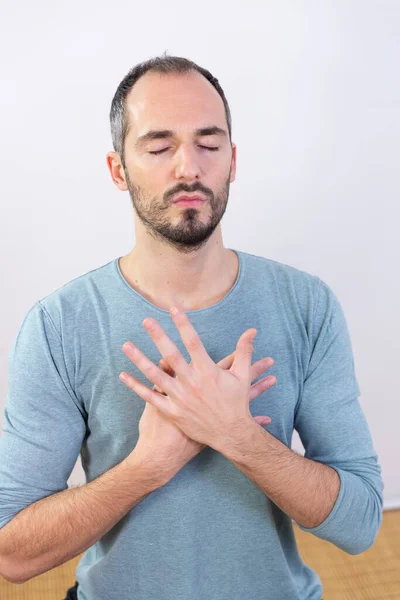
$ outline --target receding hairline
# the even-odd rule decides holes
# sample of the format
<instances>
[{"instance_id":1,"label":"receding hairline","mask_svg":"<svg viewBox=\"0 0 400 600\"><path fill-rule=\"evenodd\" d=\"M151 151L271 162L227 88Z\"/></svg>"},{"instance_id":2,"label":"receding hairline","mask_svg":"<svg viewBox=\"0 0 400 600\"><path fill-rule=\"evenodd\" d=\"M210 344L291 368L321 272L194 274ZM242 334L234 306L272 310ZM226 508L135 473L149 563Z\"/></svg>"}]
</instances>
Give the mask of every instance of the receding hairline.
<instances>
[{"instance_id":1,"label":"receding hairline","mask_svg":"<svg viewBox=\"0 0 400 600\"><path fill-rule=\"evenodd\" d=\"M189 69L183 72L164 72L151 68L141 76L130 89L125 99L125 111L126 125L125 138L128 136L131 130L131 120L129 117L128 105L129 97L139 81L147 76L157 75L161 78L178 77L184 77L191 74L198 76L205 80L218 95L219 99L224 103L222 97L213 85L208 80L205 76L194 68ZM141 147L150 139L157 139L174 137L176 133L171 130L159 130L151 130L136 140L135 147ZM229 131L216 125L211 125L206 127L198 128L192 131L194 136L213 135L209 133L202 133L200 132L214 129L214 134L226 137L229 139ZM227 120L226 110L224 105L225 120Z\"/></svg>"}]
</instances>

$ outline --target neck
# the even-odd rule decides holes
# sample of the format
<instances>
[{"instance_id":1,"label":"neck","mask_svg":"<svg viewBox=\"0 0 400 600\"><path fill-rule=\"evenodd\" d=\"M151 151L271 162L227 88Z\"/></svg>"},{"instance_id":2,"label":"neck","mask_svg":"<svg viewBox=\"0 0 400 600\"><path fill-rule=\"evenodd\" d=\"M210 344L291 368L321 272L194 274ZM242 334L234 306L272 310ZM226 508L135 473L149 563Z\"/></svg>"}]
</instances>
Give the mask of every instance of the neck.
<instances>
[{"instance_id":1,"label":"neck","mask_svg":"<svg viewBox=\"0 0 400 600\"><path fill-rule=\"evenodd\" d=\"M171 246L157 244L154 239L148 239L143 243L137 243L131 252L120 259L119 264L122 274L131 287L156 306L168 311L172 305L184 311L195 310L213 305L219 301L227 294L234 284L237 278L239 265L236 253L223 247L221 236L215 238L211 236L207 243L200 249L192 253L181 253Z\"/></svg>"}]
</instances>

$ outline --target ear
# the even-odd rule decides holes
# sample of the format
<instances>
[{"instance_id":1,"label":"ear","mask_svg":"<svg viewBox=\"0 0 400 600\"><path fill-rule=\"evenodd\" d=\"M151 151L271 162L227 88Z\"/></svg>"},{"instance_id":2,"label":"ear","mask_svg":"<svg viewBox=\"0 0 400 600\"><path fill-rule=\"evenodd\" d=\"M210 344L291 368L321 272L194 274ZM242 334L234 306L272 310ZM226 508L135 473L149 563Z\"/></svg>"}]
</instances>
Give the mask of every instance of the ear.
<instances>
[{"instance_id":1,"label":"ear","mask_svg":"<svg viewBox=\"0 0 400 600\"><path fill-rule=\"evenodd\" d=\"M236 165L237 149L236 144L232 143L232 154L231 165L230 182L231 182L235 181L236 175Z\"/></svg>"}]
</instances>

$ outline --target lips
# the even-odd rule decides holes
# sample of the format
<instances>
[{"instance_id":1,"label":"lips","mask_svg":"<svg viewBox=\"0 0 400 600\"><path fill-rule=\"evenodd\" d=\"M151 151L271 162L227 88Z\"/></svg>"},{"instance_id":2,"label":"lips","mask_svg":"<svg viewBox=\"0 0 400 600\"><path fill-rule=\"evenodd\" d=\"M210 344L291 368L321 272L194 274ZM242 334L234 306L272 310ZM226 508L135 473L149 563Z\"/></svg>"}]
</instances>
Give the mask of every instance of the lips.
<instances>
[{"instance_id":1,"label":"lips","mask_svg":"<svg viewBox=\"0 0 400 600\"><path fill-rule=\"evenodd\" d=\"M185 200L190 201L198 200L203 201L204 199L202 196L198 195L193 195L183 194L175 198L173 202L175 203L179 201Z\"/></svg>"}]
</instances>

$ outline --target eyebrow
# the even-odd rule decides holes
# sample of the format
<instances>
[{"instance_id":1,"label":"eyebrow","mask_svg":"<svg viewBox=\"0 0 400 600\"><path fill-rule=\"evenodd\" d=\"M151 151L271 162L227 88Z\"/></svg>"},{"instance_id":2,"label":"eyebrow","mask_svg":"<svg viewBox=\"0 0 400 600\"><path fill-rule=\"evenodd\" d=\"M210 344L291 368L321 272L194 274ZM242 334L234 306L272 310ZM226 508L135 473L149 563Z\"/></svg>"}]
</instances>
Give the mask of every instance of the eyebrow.
<instances>
[{"instance_id":1,"label":"eyebrow","mask_svg":"<svg viewBox=\"0 0 400 600\"><path fill-rule=\"evenodd\" d=\"M140 147L144 145L148 142L153 140L169 138L174 136L174 132L171 130L151 130L138 138L135 144L136 148ZM221 136L227 137L227 131L217 126L211 126L209 127L199 128L194 131L195 136L220 135Z\"/></svg>"}]
</instances>

